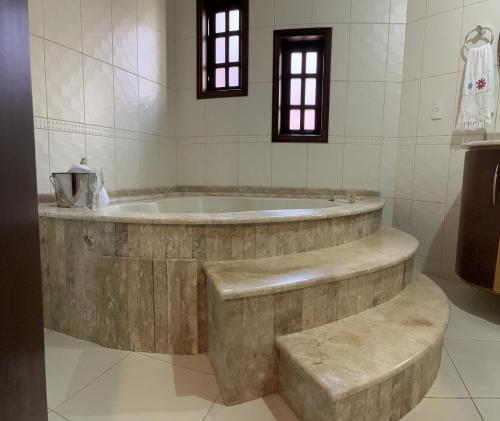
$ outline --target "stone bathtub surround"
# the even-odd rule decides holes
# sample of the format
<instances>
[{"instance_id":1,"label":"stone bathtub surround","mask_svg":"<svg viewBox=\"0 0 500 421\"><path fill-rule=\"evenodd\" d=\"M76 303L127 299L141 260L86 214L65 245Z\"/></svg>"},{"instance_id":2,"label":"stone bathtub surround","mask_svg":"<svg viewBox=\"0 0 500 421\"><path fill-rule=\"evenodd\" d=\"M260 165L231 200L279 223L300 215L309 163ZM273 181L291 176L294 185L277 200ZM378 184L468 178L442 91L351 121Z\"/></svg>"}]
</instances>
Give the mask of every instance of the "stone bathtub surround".
<instances>
[{"instance_id":1,"label":"stone bathtub surround","mask_svg":"<svg viewBox=\"0 0 500 421\"><path fill-rule=\"evenodd\" d=\"M278 361L274 342L276 337L313 328L357 314L392 299L408 285L413 275L413 260L418 248L418 241L412 236L391 228L382 228L376 233L362 239L334 247L299 254L245 261L205 263L208 282L208 297L209 357L225 404L230 405L252 400L278 391Z\"/></svg>"},{"instance_id":2,"label":"stone bathtub surround","mask_svg":"<svg viewBox=\"0 0 500 421\"><path fill-rule=\"evenodd\" d=\"M207 261L239 260L290 254L330 247L363 238L379 230L383 201L377 197L369 197L328 210L251 212L245 214L163 214L156 215L135 213L106 216L105 212L57 208L48 204L39 204L41 251L43 270L44 314L46 327L109 347L148 352L190 353L207 352L206 281L202 265ZM179 292L182 297L182 306L178 302Z\"/></svg>"},{"instance_id":3,"label":"stone bathtub surround","mask_svg":"<svg viewBox=\"0 0 500 421\"><path fill-rule=\"evenodd\" d=\"M400 295L388 302L351 318L296 334L282 336L276 340L279 351L279 390L300 419L306 421L398 420L405 415L423 399L435 380L440 365L443 337L449 320L449 308L446 296L435 283L420 273Z\"/></svg>"}]
</instances>

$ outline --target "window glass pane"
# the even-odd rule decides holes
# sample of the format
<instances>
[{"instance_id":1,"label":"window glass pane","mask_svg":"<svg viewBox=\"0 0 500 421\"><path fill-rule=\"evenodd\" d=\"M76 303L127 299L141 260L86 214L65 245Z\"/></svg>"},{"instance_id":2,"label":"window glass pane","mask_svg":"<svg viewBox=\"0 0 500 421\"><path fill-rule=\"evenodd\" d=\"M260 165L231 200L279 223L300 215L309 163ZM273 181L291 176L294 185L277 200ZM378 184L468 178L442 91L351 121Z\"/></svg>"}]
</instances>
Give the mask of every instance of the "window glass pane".
<instances>
[{"instance_id":1,"label":"window glass pane","mask_svg":"<svg viewBox=\"0 0 500 421\"><path fill-rule=\"evenodd\" d=\"M232 31L238 31L240 28L240 14L239 10L233 10L229 12L229 30Z\"/></svg>"},{"instance_id":2,"label":"window glass pane","mask_svg":"<svg viewBox=\"0 0 500 421\"><path fill-rule=\"evenodd\" d=\"M220 12L215 15L215 20L216 22L215 27L215 32L217 33L221 33L226 31L226 12Z\"/></svg>"},{"instance_id":3,"label":"window glass pane","mask_svg":"<svg viewBox=\"0 0 500 421\"><path fill-rule=\"evenodd\" d=\"M225 43L226 38L222 37L220 38L216 38L215 49L215 55L216 57L215 62L218 64L225 63L226 59L226 41Z\"/></svg>"},{"instance_id":4,"label":"window glass pane","mask_svg":"<svg viewBox=\"0 0 500 421\"><path fill-rule=\"evenodd\" d=\"M239 67L230 67L229 70L229 87L235 87L239 86Z\"/></svg>"},{"instance_id":5,"label":"window glass pane","mask_svg":"<svg viewBox=\"0 0 500 421\"><path fill-rule=\"evenodd\" d=\"M318 54L315 52L310 52L306 54L306 73L310 74L314 74L317 72L317 68Z\"/></svg>"},{"instance_id":6,"label":"window glass pane","mask_svg":"<svg viewBox=\"0 0 500 421\"><path fill-rule=\"evenodd\" d=\"M289 129L292 130L300 130L301 117L301 113L300 110L291 110L290 113L290 118Z\"/></svg>"},{"instance_id":7,"label":"window glass pane","mask_svg":"<svg viewBox=\"0 0 500 421\"><path fill-rule=\"evenodd\" d=\"M301 79L291 79L290 86L290 105L301 105L301 83L302 83Z\"/></svg>"},{"instance_id":8,"label":"window glass pane","mask_svg":"<svg viewBox=\"0 0 500 421\"><path fill-rule=\"evenodd\" d=\"M232 62L239 62L239 36L233 36L229 37L229 61Z\"/></svg>"},{"instance_id":9,"label":"window glass pane","mask_svg":"<svg viewBox=\"0 0 500 421\"><path fill-rule=\"evenodd\" d=\"M225 68L219 68L217 69L216 70L216 76L215 87L218 88L224 88L226 85L226 73Z\"/></svg>"},{"instance_id":10,"label":"window glass pane","mask_svg":"<svg viewBox=\"0 0 500 421\"><path fill-rule=\"evenodd\" d=\"M315 110L305 110L304 117L304 130L315 130Z\"/></svg>"},{"instance_id":11,"label":"window glass pane","mask_svg":"<svg viewBox=\"0 0 500 421\"><path fill-rule=\"evenodd\" d=\"M291 56L291 73L294 74L298 74L302 73L302 53L292 53Z\"/></svg>"},{"instance_id":12,"label":"window glass pane","mask_svg":"<svg viewBox=\"0 0 500 421\"><path fill-rule=\"evenodd\" d=\"M305 93L305 105L316 105L316 79L314 78L308 78L307 80L306 78Z\"/></svg>"}]
</instances>

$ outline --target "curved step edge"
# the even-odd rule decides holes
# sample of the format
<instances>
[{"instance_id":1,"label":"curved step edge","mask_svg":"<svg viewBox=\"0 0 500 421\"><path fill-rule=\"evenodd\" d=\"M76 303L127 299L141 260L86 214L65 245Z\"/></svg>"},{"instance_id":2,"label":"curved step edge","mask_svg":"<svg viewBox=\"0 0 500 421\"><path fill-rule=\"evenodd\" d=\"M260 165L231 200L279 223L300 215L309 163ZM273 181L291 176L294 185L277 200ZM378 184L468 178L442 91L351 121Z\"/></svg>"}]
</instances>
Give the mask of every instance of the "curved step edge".
<instances>
[{"instance_id":1,"label":"curved step edge","mask_svg":"<svg viewBox=\"0 0 500 421\"><path fill-rule=\"evenodd\" d=\"M442 342L449 318L449 308L446 296L436 284L424 275L418 274L408 288L395 298L380 306L341 321L303 332L280 337L276 340L279 351L279 391L297 415L304 421L396 420L401 418L422 400L432 385L439 369L442 350ZM325 369L325 362L333 365ZM330 341L330 346L320 343Z\"/></svg>"}]
</instances>

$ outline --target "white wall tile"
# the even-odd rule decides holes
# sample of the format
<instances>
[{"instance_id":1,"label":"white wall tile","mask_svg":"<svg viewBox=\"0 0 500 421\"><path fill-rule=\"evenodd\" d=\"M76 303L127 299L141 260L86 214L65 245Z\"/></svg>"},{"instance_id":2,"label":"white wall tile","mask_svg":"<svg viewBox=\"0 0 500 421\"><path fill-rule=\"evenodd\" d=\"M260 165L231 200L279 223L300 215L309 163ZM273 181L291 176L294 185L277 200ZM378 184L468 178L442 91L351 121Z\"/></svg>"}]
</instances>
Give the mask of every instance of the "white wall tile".
<instances>
[{"instance_id":1,"label":"white wall tile","mask_svg":"<svg viewBox=\"0 0 500 421\"><path fill-rule=\"evenodd\" d=\"M312 15L312 0L275 0L275 25L287 25L296 24L311 23Z\"/></svg>"},{"instance_id":2,"label":"white wall tile","mask_svg":"<svg viewBox=\"0 0 500 421\"><path fill-rule=\"evenodd\" d=\"M80 160L86 156L85 139L85 135L73 133L53 131L49 131L50 170L50 172L65 172L74 164L79 164Z\"/></svg>"},{"instance_id":3,"label":"white wall tile","mask_svg":"<svg viewBox=\"0 0 500 421\"><path fill-rule=\"evenodd\" d=\"M49 40L68 47L78 51L82 50L81 14L80 9L80 0L44 0L43 6L44 12L44 37Z\"/></svg>"},{"instance_id":4,"label":"white wall tile","mask_svg":"<svg viewBox=\"0 0 500 421\"><path fill-rule=\"evenodd\" d=\"M350 24L334 24L332 28L332 47L331 76L331 80L347 81L348 77L349 57L350 28Z\"/></svg>"},{"instance_id":5,"label":"white wall tile","mask_svg":"<svg viewBox=\"0 0 500 421\"><path fill-rule=\"evenodd\" d=\"M204 136L206 132L206 105L205 101L198 101L196 98L196 94L195 89L177 90L177 103L176 107L177 113L177 133L179 137L189 137Z\"/></svg>"},{"instance_id":6,"label":"white wall tile","mask_svg":"<svg viewBox=\"0 0 500 421\"><path fill-rule=\"evenodd\" d=\"M378 191L379 187L380 160L381 156L381 145L368 145L346 144L344 147L343 185L343 189L357 189Z\"/></svg>"},{"instance_id":7,"label":"white wall tile","mask_svg":"<svg viewBox=\"0 0 500 421\"><path fill-rule=\"evenodd\" d=\"M115 139L113 138L98 136L86 135L86 148L88 163L90 167L102 170L102 172L106 189L111 191L116 190L117 186L116 179L116 158Z\"/></svg>"},{"instance_id":8,"label":"white wall tile","mask_svg":"<svg viewBox=\"0 0 500 421\"><path fill-rule=\"evenodd\" d=\"M112 34L111 0L81 0L82 20L83 52L87 55L112 64L113 51Z\"/></svg>"},{"instance_id":9,"label":"white wall tile","mask_svg":"<svg viewBox=\"0 0 500 421\"><path fill-rule=\"evenodd\" d=\"M382 145L381 155L380 170L380 175L379 188L382 197L389 198L395 197L396 174L398 153L398 147L395 145Z\"/></svg>"},{"instance_id":10,"label":"white wall tile","mask_svg":"<svg viewBox=\"0 0 500 421\"><path fill-rule=\"evenodd\" d=\"M426 0L408 0L407 9L407 20L408 22L412 22L422 18L425 17L426 13Z\"/></svg>"},{"instance_id":11,"label":"white wall tile","mask_svg":"<svg viewBox=\"0 0 500 421\"><path fill-rule=\"evenodd\" d=\"M419 200L433 202L445 203L446 201L450 155L450 149L448 145L416 145L413 196L413 200Z\"/></svg>"},{"instance_id":12,"label":"white wall tile","mask_svg":"<svg viewBox=\"0 0 500 421\"><path fill-rule=\"evenodd\" d=\"M383 123L382 118L383 112L385 82L349 82L347 90L347 103L346 136L381 136Z\"/></svg>"},{"instance_id":13,"label":"white wall tile","mask_svg":"<svg viewBox=\"0 0 500 421\"><path fill-rule=\"evenodd\" d=\"M147 142L140 142L140 188L152 188L159 187L161 184L163 161L162 163L161 144L154 143L145 141Z\"/></svg>"},{"instance_id":14,"label":"white wall tile","mask_svg":"<svg viewBox=\"0 0 500 421\"><path fill-rule=\"evenodd\" d=\"M45 42L46 81L47 85L47 95L48 117L51 118L77 122L84 122L83 72L82 55L68 48L49 42Z\"/></svg>"},{"instance_id":15,"label":"white wall tile","mask_svg":"<svg viewBox=\"0 0 500 421\"><path fill-rule=\"evenodd\" d=\"M251 5L249 8L249 24L250 28L261 27L268 27L274 25L274 0L251 0Z\"/></svg>"},{"instance_id":16,"label":"white wall tile","mask_svg":"<svg viewBox=\"0 0 500 421\"><path fill-rule=\"evenodd\" d=\"M352 22L370 23L374 22L379 23L389 23L391 6L391 0L352 0L351 19Z\"/></svg>"},{"instance_id":17,"label":"white wall tile","mask_svg":"<svg viewBox=\"0 0 500 421\"><path fill-rule=\"evenodd\" d=\"M389 40L387 60L387 69L386 80L393 82L401 82L403 79L404 57L405 41L406 26L399 24L391 24L389 27Z\"/></svg>"},{"instance_id":18,"label":"white wall tile","mask_svg":"<svg viewBox=\"0 0 500 421\"><path fill-rule=\"evenodd\" d=\"M403 71L403 80L407 81L417 79L421 77L425 35L425 20L418 20L420 21L413 22L406 25L405 46L405 51Z\"/></svg>"},{"instance_id":19,"label":"white wall tile","mask_svg":"<svg viewBox=\"0 0 500 421\"><path fill-rule=\"evenodd\" d=\"M113 44L113 59L114 65L130 72L137 73L138 56L137 21L136 14L131 10L115 0L113 0L112 7Z\"/></svg>"},{"instance_id":20,"label":"white wall tile","mask_svg":"<svg viewBox=\"0 0 500 421\"><path fill-rule=\"evenodd\" d=\"M206 144L181 144L177 146L177 181L179 185L200 185L198 186L206 185Z\"/></svg>"},{"instance_id":21,"label":"white wall tile","mask_svg":"<svg viewBox=\"0 0 500 421\"><path fill-rule=\"evenodd\" d=\"M272 187L306 187L307 181L307 144L282 144L274 143L272 153Z\"/></svg>"},{"instance_id":22,"label":"white wall tile","mask_svg":"<svg viewBox=\"0 0 500 421\"><path fill-rule=\"evenodd\" d=\"M410 231L411 213L411 200L399 199L395 199L394 203L393 220L393 226L398 229L408 232Z\"/></svg>"},{"instance_id":23,"label":"white wall tile","mask_svg":"<svg viewBox=\"0 0 500 421\"><path fill-rule=\"evenodd\" d=\"M140 146L138 142L116 139L116 163L117 187L119 190L132 189L139 189L139 177L140 167L139 163L140 155Z\"/></svg>"},{"instance_id":24,"label":"white wall tile","mask_svg":"<svg viewBox=\"0 0 500 421\"><path fill-rule=\"evenodd\" d=\"M389 25L383 24L352 24L351 28L349 52L349 80L356 81L383 81L386 79L387 59L387 50L389 29Z\"/></svg>"},{"instance_id":25,"label":"white wall tile","mask_svg":"<svg viewBox=\"0 0 500 421\"><path fill-rule=\"evenodd\" d=\"M309 144L308 149L307 180L307 187L312 188L331 188L340 189L342 186L343 160L343 153L344 145L340 144Z\"/></svg>"},{"instance_id":26,"label":"white wall tile","mask_svg":"<svg viewBox=\"0 0 500 421\"><path fill-rule=\"evenodd\" d=\"M399 135L400 114L401 96L401 83L386 83L384 109L383 126L383 137L398 137Z\"/></svg>"},{"instance_id":27,"label":"white wall tile","mask_svg":"<svg viewBox=\"0 0 500 421\"><path fill-rule=\"evenodd\" d=\"M115 128L133 131L138 131L138 102L139 94L138 77L133 74L117 68L114 68L114 90L115 112Z\"/></svg>"},{"instance_id":28,"label":"white wall tile","mask_svg":"<svg viewBox=\"0 0 500 421\"><path fill-rule=\"evenodd\" d=\"M417 132L419 112L419 106L420 86L421 84L420 79L408 82L403 82L401 96L400 119L400 127L399 136L404 137L409 137L416 136Z\"/></svg>"},{"instance_id":29,"label":"white wall tile","mask_svg":"<svg viewBox=\"0 0 500 421\"><path fill-rule=\"evenodd\" d=\"M450 160L450 165L449 174L446 203L450 205L454 205L456 206L460 205L461 201L462 184L464 167L465 150L457 146L458 147L452 147L450 151L451 155Z\"/></svg>"},{"instance_id":30,"label":"white wall tile","mask_svg":"<svg viewBox=\"0 0 500 421\"><path fill-rule=\"evenodd\" d=\"M207 143L207 185L228 186L234 186L238 184L238 143L225 143L213 144Z\"/></svg>"},{"instance_id":31,"label":"white wall tile","mask_svg":"<svg viewBox=\"0 0 500 421\"><path fill-rule=\"evenodd\" d=\"M390 198L384 198L385 204L383 209L382 218L382 225L384 226L391 227L393 226L394 212L394 199Z\"/></svg>"},{"instance_id":32,"label":"white wall tile","mask_svg":"<svg viewBox=\"0 0 500 421\"><path fill-rule=\"evenodd\" d=\"M415 160L415 145L399 145L398 150L396 176L396 185L395 192L396 198L408 199L412 198L413 181Z\"/></svg>"},{"instance_id":33,"label":"white wall tile","mask_svg":"<svg viewBox=\"0 0 500 421\"><path fill-rule=\"evenodd\" d=\"M428 202L413 201L411 212L411 225L410 232L420 241L420 246L418 251L418 255L423 257L437 260L441 259L443 235L443 228L445 213L445 205Z\"/></svg>"},{"instance_id":34,"label":"white wall tile","mask_svg":"<svg viewBox=\"0 0 500 421\"><path fill-rule=\"evenodd\" d=\"M272 28L254 28L249 30L249 82L272 82L273 50L273 32Z\"/></svg>"},{"instance_id":35,"label":"white wall tile","mask_svg":"<svg viewBox=\"0 0 500 421\"><path fill-rule=\"evenodd\" d=\"M240 135L270 135L271 131L271 113L272 91L272 87L271 83L257 83L253 84L249 84L249 93L248 97L239 97L239 112L238 116L239 132Z\"/></svg>"},{"instance_id":36,"label":"white wall tile","mask_svg":"<svg viewBox=\"0 0 500 421\"><path fill-rule=\"evenodd\" d=\"M345 133L346 113L347 95L347 82L333 81L330 84L330 95L331 95L329 119L329 134L334 135L343 136Z\"/></svg>"},{"instance_id":37,"label":"white wall tile","mask_svg":"<svg viewBox=\"0 0 500 421\"><path fill-rule=\"evenodd\" d=\"M457 51L461 43L462 8L451 11L428 18L426 24L424 48L422 71L423 77L433 76L458 71L458 58Z\"/></svg>"},{"instance_id":38,"label":"white wall tile","mask_svg":"<svg viewBox=\"0 0 500 421\"><path fill-rule=\"evenodd\" d=\"M113 72L113 66L86 56L84 56L84 80L85 88L84 92L85 102L85 123L107 127L114 127L114 111Z\"/></svg>"},{"instance_id":39,"label":"white wall tile","mask_svg":"<svg viewBox=\"0 0 500 421\"><path fill-rule=\"evenodd\" d=\"M427 3L427 15L429 16L433 15L449 10L458 8L463 6L463 0L433 0L428 2Z\"/></svg>"},{"instance_id":40,"label":"white wall tile","mask_svg":"<svg viewBox=\"0 0 500 421\"><path fill-rule=\"evenodd\" d=\"M30 53L31 73L32 89L33 113L35 116L46 117L47 113L46 83L45 78L45 68L44 45L43 39L30 35Z\"/></svg>"},{"instance_id":41,"label":"white wall tile","mask_svg":"<svg viewBox=\"0 0 500 421\"><path fill-rule=\"evenodd\" d=\"M238 162L239 178L239 186L260 186L267 187L271 186L271 169L272 145L269 143L240 143L238 152L239 154Z\"/></svg>"},{"instance_id":42,"label":"white wall tile","mask_svg":"<svg viewBox=\"0 0 500 421\"><path fill-rule=\"evenodd\" d=\"M453 73L451 74L423 79L421 85L419 110L418 125L418 136L441 135L451 135L456 123L455 104L456 96L457 74ZM443 108L444 118L436 120L432 119L432 104L435 99L443 99Z\"/></svg>"},{"instance_id":43,"label":"white wall tile","mask_svg":"<svg viewBox=\"0 0 500 421\"><path fill-rule=\"evenodd\" d=\"M206 132L207 136L228 135L238 135L238 98L218 98L207 101L206 107L207 123Z\"/></svg>"},{"instance_id":44,"label":"white wall tile","mask_svg":"<svg viewBox=\"0 0 500 421\"><path fill-rule=\"evenodd\" d=\"M174 144L160 144L161 154L161 161L160 165L161 177L160 186L175 186L177 183L177 146Z\"/></svg>"},{"instance_id":45,"label":"white wall tile","mask_svg":"<svg viewBox=\"0 0 500 421\"><path fill-rule=\"evenodd\" d=\"M351 7L351 0L338 0L334 1L328 0L313 0L313 10L312 19L313 23L350 23Z\"/></svg>"},{"instance_id":46,"label":"white wall tile","mask_svg":"<svg viewBox=\"0 0 500 421\"><path fill-rule=\"evenodd\" d=\"M44 20L43 11L43 0L28 0L29 24L29 30L30 34L37 35L35 36L43 37L43 18Z\"/></svg>"},{"instance_id":47,"label":"white wall tile","mask_svg":"<svg viewBox=\"0 0 500 421\"><path fill-rule=\"evenodd\" d=\"M196 88L196 38L192 37L178 40L177 44L175 61L176 71L176 85L177 89Z\"/></svg>"},{"instance_id":48,"label":"white wall tile","mask_svg":"<svg viewBox=\"0 0 500 421\"><path fill-rule=\"evenodd\" d=\"M447 206L445 219L443 241L443 245L442 262L454 264L456 260L456 256L458 237L459 228L460 212L460 206Z\"/></svg>"},{"instance_id":49,"label":"white wall tile","mask_svg":"<svg viewBox=\"0 0 500 421\"><path fill-rule=\"evenodd\" d=\"M166 84L167 80L166 59L166 41L165 34L157 30L148 24L139 20L138 31L138 74L143 77L159 83Z\"/></svg>"},{"instance_id":50,"label":"white wall tile","mask_svg":"<svg viewBox=\"0 0 500 421\"><path fill-rule=\"evenodd\" d=\"M407 19L408 0L392 0L391 4L390 23L406 23Z\"/></svg>"},{"instance_id":51,"label":"white wall tile","mask_svg":"<svg viewBox=\"0 0 500 421\"><path fill-rule=\"evenodd\" d=\"M137 0L137 10L138 18L152 26L158 30L165 30L165 18L166 4L165 0Z\"/></svg>"},{"instance_id":52,"label":"white wall tile","mask_svg":"<svg viewBox=\"0 0 500 421\"><path fill-rule=\"evenodd\" d=\"M50 174L49 149L48 130L35 129L34 133L35 145L36 166L37 182L37 189L39 194L49 193L51 189L49 178Z\"/></svg>"},{"instance_id":53,"label":"white wall tile","mask_svg":"<svg viewBox=\"0 0 500 421\"><path fill-rule=\"evenodd\" d=\"M167 114L163 112L166 110L166 89L160 85L143 78L139 78L139 132L160 135L162 130L162 121Z\"/></svg>"}]
</instances>

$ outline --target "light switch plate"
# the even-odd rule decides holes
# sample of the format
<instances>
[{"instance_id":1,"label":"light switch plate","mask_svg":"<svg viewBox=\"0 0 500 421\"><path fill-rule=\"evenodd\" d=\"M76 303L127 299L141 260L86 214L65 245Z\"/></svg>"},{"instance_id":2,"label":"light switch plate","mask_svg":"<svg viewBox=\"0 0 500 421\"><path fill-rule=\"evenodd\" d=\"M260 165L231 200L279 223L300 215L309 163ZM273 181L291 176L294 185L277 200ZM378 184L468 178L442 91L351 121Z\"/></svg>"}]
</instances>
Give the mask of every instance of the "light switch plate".
<instances>
[{"instance_id":1,"label":"light switch plate","mask_svg":"<svg viewBox=\"0 0 500 421\"><path fill-rule=\"evenodd\" d=\"M441 97L440 99L434 99L432 102L431 118L434 120L440 120L444 118L444 101Z\"/></svg>"}]
</instances>

